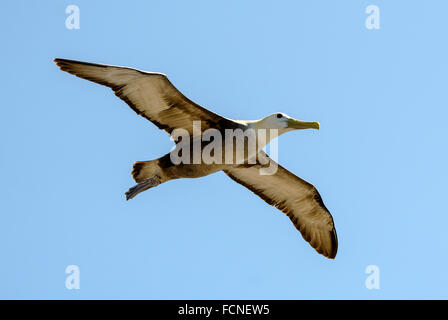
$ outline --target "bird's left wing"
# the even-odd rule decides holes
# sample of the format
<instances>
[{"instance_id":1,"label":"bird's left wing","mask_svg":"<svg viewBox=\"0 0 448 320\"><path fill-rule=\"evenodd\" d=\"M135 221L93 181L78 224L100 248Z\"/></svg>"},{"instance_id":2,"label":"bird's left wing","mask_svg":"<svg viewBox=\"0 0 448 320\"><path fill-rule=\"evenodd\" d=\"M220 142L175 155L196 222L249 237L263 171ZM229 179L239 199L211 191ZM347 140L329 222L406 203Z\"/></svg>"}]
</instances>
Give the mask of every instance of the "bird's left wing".
<instances>
[{"instance_id":1,"label":"bird's left wing","mask_svg":"<svg viewBox=\"0 0 448 320\"><path fill-rule=\"evenodd\" d=\"M224 171L230 178L246 187L260 197L269 204L274 206L288 215L295 226L301 233L304 239L319 253L331 259L335 258L338 246L337 236L332 216L324 204L317 190L313 185L298 177L275 162L271 159L262 151L259 157L264 157L267 164L263 165L258 160L256 164L243 164L233 168ZM260 169L269 166L278 166L277 171L271 175L260 175Z\"/></svg>"},{"instance_id":2,"label":"bird's left wing","mask_svg":"<svg viewBox=\"0 0 448 320\"><path fill-rule=\"evenodd\" d=\"M53 61L63 70L84 79L89 80L110 87L118 97L125 101L136 113L144 117L155 124L155 125L171 134L174 129L184 129L188 131L191 136L193 133L193 121L201 121L201 133L209 128L232 127L232 121L216 114L190 100L181 93L168 79L164 74L141 71L136 69L125 67L97 64L57 58Z\"/></svg>"}]
</instances>

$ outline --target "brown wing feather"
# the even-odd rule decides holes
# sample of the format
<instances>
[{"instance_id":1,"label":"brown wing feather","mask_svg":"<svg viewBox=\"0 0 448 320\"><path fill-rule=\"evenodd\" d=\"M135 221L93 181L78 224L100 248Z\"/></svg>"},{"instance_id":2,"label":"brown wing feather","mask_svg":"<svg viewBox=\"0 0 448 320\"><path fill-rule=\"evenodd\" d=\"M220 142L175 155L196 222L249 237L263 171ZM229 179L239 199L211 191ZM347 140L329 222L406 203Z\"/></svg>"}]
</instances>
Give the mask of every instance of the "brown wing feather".
<instances>
[{"instance_id":1,"label":"brown wing feather","mask_svg":"<svg viewBox=\"0 0 448 320\"><path fill-rule=\"evenodd\" d=\"M159 128L164 130L171 134L172 130L181 128L187 130L191 135L193 128L193 121L201 121L201 127L202 131L212 127L219 129L219 126L231 128L233 122L210 111L193 102L186 97L178 90L174 86L164 74L146 72L130 68L89 63L64 59L54 59L55 63L63 70L84 79L89 80L110 87L118 97L125 101L136 113L144 117L155 124Z\"/></svg>"},{"instance_id":2,"label":"brown wing feather","mask_svg":"<svg viewBox=\"0 0 448 320\"><path fill-rule=\"evenodd\" d=\"M298 177L269 158L270 165L279 165L276 173L272 175L260 175L260 168L268 166L259 163L252 165L245 164L224 171L230 178L249 189L269 204L274 206L286 214L301 233L304 239L319 253L329 258L334 259L336 255L338 246L337 236L332 216L324 204L317 190L313 185ZM266 156L263 152L261 156L265 157Z\"/></svg>"}]
</instances>

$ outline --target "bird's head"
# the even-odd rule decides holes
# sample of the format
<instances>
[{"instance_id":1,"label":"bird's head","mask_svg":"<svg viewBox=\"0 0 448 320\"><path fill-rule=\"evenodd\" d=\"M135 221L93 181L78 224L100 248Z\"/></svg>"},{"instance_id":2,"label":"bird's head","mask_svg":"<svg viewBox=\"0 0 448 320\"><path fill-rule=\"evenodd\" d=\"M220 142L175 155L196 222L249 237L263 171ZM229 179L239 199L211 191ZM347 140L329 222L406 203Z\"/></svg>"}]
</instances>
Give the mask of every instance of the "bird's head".
<instances>
[{"instance_id":1,"label":"bird's head","mask_svg":"<svg viewBox=\"0 0 448 320\"><path fill-rule=\"evenodd\" d=\"M260 129L278 129L280 134L292 130L307 129L320 129L320 124L317 122L313 122L303 121L292 118L287 115L283 113L274 113L258 121L255 126Z\"/></svg>"}]
</instances>

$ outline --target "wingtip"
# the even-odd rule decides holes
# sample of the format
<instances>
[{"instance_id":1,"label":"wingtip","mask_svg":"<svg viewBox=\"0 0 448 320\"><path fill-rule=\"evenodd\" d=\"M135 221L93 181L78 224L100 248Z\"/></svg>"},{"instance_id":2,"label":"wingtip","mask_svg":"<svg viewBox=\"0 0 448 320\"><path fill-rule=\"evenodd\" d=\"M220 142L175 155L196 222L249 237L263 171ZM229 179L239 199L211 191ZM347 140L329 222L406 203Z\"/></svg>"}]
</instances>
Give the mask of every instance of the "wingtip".
<instances>
[{"instance_id":1,"label":"wingtip","mask_svg":"<svg viewBox=\"0 0 448 320\"><path fill-rule=\"evenodd\" d=\"M332 245L326 248L314 248L316 251L317 252L327 258L333 260L336 258L338 250L338 245L337 236L335 231L334 229L332 240Z\"/></svg>"},{"instance_id":2,"label":"wingtip","mask_svg":"<svg viewBox=\"0 0 448 320\"><path fill-rule=\"evenodd\" d=\"M63 63L64 59L58 58L54 58L53 61L55 64L61 68Z\"/></svg>"},{"instance_id":3,"label":"wingtip","mask_svg":"<svg viewBox=\"0 0 448 320\"><path fill-rule=\"evenodd\" d=\"M334 251L330 252L320 251L316 250L318 253L331 260L334 260L336 257L337 253L337 249Z\"/></svg>"},{"instance_id":4,"label":"wingtip","mask_svg":"<svg viewBox=\"0 0 448 320\"><path fill-rule=\"evenodd\" d=\"M327 256L328 258L334 260L336 258L337 254L337 249L333 252L331 252L331 254Z\"/></svg>"},{"instance_id":5,"label":"wingtip","mask_svg":"<svg viewBox=\"0 0 448 320\"><path fill-rule=\"evenodd\" d=\"M85 64L86 63L74 60L67 59L61 58L54 58L53 60L56 64L60 66L64 64L77 63L83 64L83 63Z\"/></svg>"},{"instance_id":6,"label":"wingtip","mask_svg":"<svg viewBox=\"0 0 448 320\"><path fill-rule=\"evenodd\" d=\"M332 254L334 253L330 254L332 255L326 256L328 259L335 260L336 256L336 253Z\"/></svg>"}]
</instances>

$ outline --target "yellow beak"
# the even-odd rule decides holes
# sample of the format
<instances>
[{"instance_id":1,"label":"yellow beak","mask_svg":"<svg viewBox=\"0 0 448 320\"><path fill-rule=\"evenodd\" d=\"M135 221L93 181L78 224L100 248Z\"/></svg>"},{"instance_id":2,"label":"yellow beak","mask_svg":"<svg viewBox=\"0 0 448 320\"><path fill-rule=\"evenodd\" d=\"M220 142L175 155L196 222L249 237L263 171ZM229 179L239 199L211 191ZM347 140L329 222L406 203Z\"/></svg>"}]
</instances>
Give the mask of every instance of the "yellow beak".
<instances>
[{"instance_id":1,"label":"yellow beak","mask_svg":"<svg viewBox=\"0 0 448 320\"><path fill-rule=\"evenodd\" d=\"M319 122L310 122L293 119L289 119L288 122L288 128L297 129L320 129L320 125Z\"/></svg>"}]
</instances>

